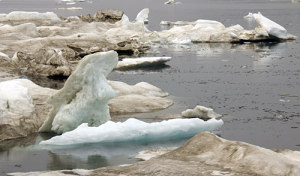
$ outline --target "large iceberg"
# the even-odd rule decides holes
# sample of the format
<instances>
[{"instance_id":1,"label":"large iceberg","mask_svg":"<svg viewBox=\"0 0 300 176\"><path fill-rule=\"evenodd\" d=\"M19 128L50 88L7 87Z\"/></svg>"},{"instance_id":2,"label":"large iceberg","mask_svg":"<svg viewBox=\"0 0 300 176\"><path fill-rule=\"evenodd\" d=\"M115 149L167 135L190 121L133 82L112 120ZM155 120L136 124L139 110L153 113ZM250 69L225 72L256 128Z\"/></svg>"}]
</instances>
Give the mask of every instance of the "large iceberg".
<instances>
[{"instance_id":1,"label":"large iceberg","mask_svg":"<svg viewBox=\"0 0 300 176\"><path fill-rule=\"evenodd\" d=\"M118 59L117 53L113 51L96 53L83 58L76 69L66 82L63 88L60 90L49 99L49 103L53 105L53 109L49 114L48 118L40 129L39 132L46 132L53 131L57 133L62 133L73 130L81 124L86 123L91 126L98 126L108 121L110 117L108 105L108 101L115 96L115 92L107 82L106 77L112 70L117 65Z\"/></svg>"},{"instance_id":2,"label":"large iceberg","mask_svg":"<svg viewBox=\"0 0 300 176\"><path fill-rule=\"evenodd\" d=\"M114 122L110 121L98 127L89 127L86 123L81 125L73 131L67 132L61 135L62 136L57 136L45 141L43 141L39 144L50 145L70 145L88 143L99 143L122 142L147 142L165 140L169 140L179 138L190 137L200 132L207 131L212 131L220 128L223 124L222 120L211 119L206 122L200 119L174 119L166 121L158 122L148 123L132 118L124 122Z\"/></svg>"}]
</instances>

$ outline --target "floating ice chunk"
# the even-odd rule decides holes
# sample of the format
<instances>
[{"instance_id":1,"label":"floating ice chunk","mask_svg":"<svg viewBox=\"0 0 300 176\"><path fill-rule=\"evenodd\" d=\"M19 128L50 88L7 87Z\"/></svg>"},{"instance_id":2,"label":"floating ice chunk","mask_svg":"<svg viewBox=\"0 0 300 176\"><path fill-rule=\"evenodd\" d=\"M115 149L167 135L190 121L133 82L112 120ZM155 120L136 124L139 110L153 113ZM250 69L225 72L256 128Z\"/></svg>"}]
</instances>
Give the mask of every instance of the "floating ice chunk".
<instances>
[{"instance_id":1,"label":"floating ice chunk","mask_svg":"<svg viewBox=\"0 0 300 176\"><path fill-rule=\"evenodd\" d=\"M217 118L221 117L221 115L214 112L213 109L202 106L198 106L200 105L197 106L193 109L188 109L182 112L182 116L186 118L197 118L208 119Z\"/></svg>"},{"instance_id":2,"label":"floating ice chunk","mask_svg":"<svg viewBox=\"0 0 300 176\"><path fill-rule=\"evenodd\" d=\"M141 10L137 15L135 20L138 22L143 22L147 23L148 22L149 8L145 8Z\"/></svg>"},{"instance_id":3,"label":"floating ice chunk","mask_svg":"<svg viewBox=\"0 0 300 176\"><path fill-rule=\"evenodd\" d=\"M123 82L115 81L108 81L111 87L116 91L117 91L117 96L128 95L133 94L149 96L160 97L165 97L169 95L167 92L165 92L161 89L146 82L141 82L134 85L129 85Z\"/></svg>"},{"instance_id":4,"label":"floating ice chunk","mask_svg":"<svg viewBox=\"0 0 300 176\"><path fill-rule=\"evenodd\" d=\"M150 84L145 82L141 82L135 85L129 85L125 83L121 82L113 81L109 81L109 85L110 84L114 90L118 92L116 97L109 101L110 113L113 114L137 113L144 112L150 112L156 110L164 109L172 105L174 102L170 99L164 97L168 96L168 93Z\"/></svg>"},{"instance_id":5,"label":"floating ice chunk","mask_svg":"<svg viewBox=\"0 0 300 176\"><path fill-rule=\"evenodd\" d=\"M168 0L168 1L164 3L166 4L174 4L176 2L173 0Z\"/></svg>"},{"instance_id":6,"label":"floating ice chunk","mask_svg":"<svg viewBox=\"0 0 300 176\"><path fill-rule=\"evenodd\" d=\"M165 109L172 105L173 105L173 101L170 99L161 97L149 96L134 94L128 94L130 95L126 95L118 96L112 99L109 103L110 108L110 112L114 114L137 113L146 112L152 112L150 111Z\"/></svg>"},{"instance_id":7,"label":"floating ice chunk","mask_svg":"<svg viewBox=\"0 0 300 176\"><path fill-rule=\"evenodd\" d=\"M247 19L251 19L253 17L256 21L262 28L266 30L269 35L276 37L280 39L288 39L288 37L287 30L285 28L271 20L265 17L260 13L260 12L252 14L250 12L246 17Z\"/></svg>"},{"instance_id":8,"label":"floating ice chunk","mask_svg":"<svg viewBox=\"0 0 300 176\"><path fill-rule=\"evenodd\" d=\"M49 114L48 118L40 129L41 132L53 131L57 133L63 133L74 129L82 123L87 123L91 126L97 126L106 122L110 119L108 104L109 100L115 96L115 92L107 82L106 77L116 65L118 60L117 53L113 51L108 51L110 52L97 53L84 57L79 64L76 69L66 82L63 88L49 99L49 103L53 105L53 109Z\"/></svg>"},{"instance_id":9,"label":"floating ice chunk","mask_svg":"<svg viewBox=\"0 0 300 176\"><path fill-rule=\"evenodd\" d=\"M223 124L222 120L211 119L206 122L200 119L174 119L166 121L158 122L148 123L135 119L131 118L124 122L114 122L110 121L98 127L90 127L86 124L83 124L74 130L63 134L60 136L56 136L48 140L42 142L39 144L50 145L70 145L88 143L98 143L121 142L128 142L133 141L142 142L146 142L175 139L178 138L190 137L200 132L205 131L211 131L220 128Z\"/></svg>"},{"instance_id":10,"label":"floating ice chunk","mask_svg":"<svg viewBox=\"0 0 300 176\"><path fill-rule=\"evenodd\" d=\"M116 67L116 69L128 68L137 67L143 67L155 65L164 64L166 62L171 60L171 57L143 57L139 58L126 58L121 61L119 61Z\"/></svg>"},{"instance_id":11,"label":"floating ice chunk","mask_svg":"<svg viewBox=\"0 0 300 176\"><path fill-rule=\"evenodd\" d=\"M80 7L71 7L67 8L58 8L58 10L82 10L84 8Z\"/></svg>"}]
</instances>

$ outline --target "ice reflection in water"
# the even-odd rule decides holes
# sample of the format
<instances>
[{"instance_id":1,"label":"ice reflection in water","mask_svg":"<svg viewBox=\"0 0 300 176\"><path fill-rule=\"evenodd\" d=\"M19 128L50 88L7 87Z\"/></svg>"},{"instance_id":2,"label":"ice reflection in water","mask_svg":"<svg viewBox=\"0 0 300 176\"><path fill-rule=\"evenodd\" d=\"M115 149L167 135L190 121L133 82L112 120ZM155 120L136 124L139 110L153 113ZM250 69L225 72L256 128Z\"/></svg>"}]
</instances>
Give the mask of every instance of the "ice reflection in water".
<instances>
[{"instance_id":1,"label":"ice reflection in water","mask_svg":"<svg viewBox=\"0 0 300 176\"><path fill-rule=\"evenodd\" d=\"M136 142L126 143L93 144L76 145L68 146L53 146L49 147L37 145L40 141L50 139L54 134L41 134L39 135L33 135L27 138L22 139L12 140L8 143L1 143L0 150L0 174L10 172L27 171L73 169L78 168L89 169L93 169L101 167L127 164L131 164L137 161L135 157L139 151L157 147L171 147L180 146L187 139L165 141L157 143L140 143Z\"/></svg>"}]
</instances>

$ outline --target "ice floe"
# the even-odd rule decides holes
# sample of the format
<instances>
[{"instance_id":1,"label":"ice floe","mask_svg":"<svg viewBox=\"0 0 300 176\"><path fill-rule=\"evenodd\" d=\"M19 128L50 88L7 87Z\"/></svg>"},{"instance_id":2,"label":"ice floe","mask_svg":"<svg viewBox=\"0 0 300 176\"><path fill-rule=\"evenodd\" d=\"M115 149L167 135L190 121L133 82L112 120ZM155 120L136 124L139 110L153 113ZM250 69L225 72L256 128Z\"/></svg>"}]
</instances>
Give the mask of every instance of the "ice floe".
<instances>
[{"instance_id":1,"label":"ice floe","mask_svg":"<svg viewBox=\"0 0 300 176\"><path fill-rule=\"evenodd\" d=\"M219 118L223 115L218 114L213 111L213 109L198 105L199 106L197 106L193 109L188 109L184 111L181 113L182 117L189 118L199 118L207 120L207 119L218 118Z\"/></svg>"},{"instance_id":2,"label":"ice floe","mask_svg":"<svg viewBox=\"0 0 300 176\"><path fill-rule=\"evenodd\" d=\"M0 124L1 128L0 141L2 140L25 136L32 133L37 132L38 128L42 125L48 112L49 106L46 102L47 98L55 92L53 89L43 88L35 84L31 81L26 79L15 79L12 80L0 82Z\"/></svg>"},{"instance_id":3,"label":"ice floe","mask_svg":"<svg viewBox=\"0 0 300 176\"><path fill-rule=\"evenodd\" d=\"M154 65L158 65L163 64L166 62L171 60L171 57L141 57L139 58L125 58L118 62L116 69L122 69L140 67L150 67Z\"/></svg>"},{"instance_id":4,"label":"ice floe","mask_svg":"<svg viewBox=\"0 0 300 176\"><path fill-rule=\"evenodd\" d=\"M110 113L114 115L119 114L135 113L150 112L155 110L159 110L167 108L173 104L172 100L166 97L168 93L148 83L144 82L137 83L136 85L129 85L125 83L116 81L109 81L109 83L112 87L117 93L116 97L115 97L109 101Z\"/></svg>"},{"instance_id":5,"label":"ice floe","mask_svg":"<svg viewBox=\"0 0 300 176\"><path fill-rule=\"evenodd\" d=\"M56 136L48 140L42 142L39 144L48 145L71 145L87 143L98 143L121 142L139 141L141 142L150 141L148 142L162 140L189 137L203 131L211 131L215 130L219 128L223 125L223 121L221 120L212 119L206 122L200 119L174 119L166 121L158 122L148 123L135 119L131 118L124 122L114 122L110 121L98 127L89 127L86 123L81 125L73 131L67 132L60 136Z\"/></svg>"},{"instance_id":6,"label":"ice floe","mask_svg":"<svg viewBox=\"0 0 300 176\"><path fill-rule=\"evenodd\" d=\"M275 37L281 39L288 39L288 34L286 29L280 25L269 19L265 17L259 12L257 13L253 13L255 14L250 13L244 18L249 19L253 18L262 28L266 30L266 31L271 37Z\"/></svg>"},{"instance_id":7,"label":"ice floe","mask_svg":"<svg viewBox=\"0 0 300 176\"><path fill-rule=\"evenodd\" d=\"M253 19L258 22L259 26L251 30L246 30L241 25L236 25L225 27L221 22L210 20L204 20L200 19L192 22L162 22L162 24L167 24L174 25L171 29L160 31L151 31L146 28L145 23L149 14L149 9L145 7L137 16L135 20L131 21L122 11L109 9L100 10L93 15L83 15L76 17L60 18L52 12L41 13L35 12L12 12L8 14L0 14L0 52L4 53L10 57L23 55L28 57L28 64L23 64L15 63L14 65L19 69L22 74L39 74L45 76L69 76L74 69L73 65L84 56L96 52L114 50L120 53L137 56L153 46L165 44L185 44L193 42L219 43L222 42L246 42L295 39L295 36L290 35L283 27L265 17L260 13L249 15L248 19ZM61 54L66 63L64 66L68 67L68 71L60 71L61 67L56 67L47 63L41 63L35 64L37 56L41 50L54 51ZM46 67L51 67L51 71L47 72L37 69L41 66Z\"/></svg>"},{"instance_id":8,"label":"ice floe","mask_svg":"<svg viewBox=\"0 0 300 176\"><path fill-rule=\"evenodd\" d=\"M106 122L110 119L108 104L109 100L115 96L115 92L107 82L106 77L112 70L116 66L118 59L117 53L113 51L108 51L110 52L97 53L89 55L82 59L77 68L66 82L63 88L50 98L49 103L53 105L53 109L50 113L48 118L40 129L40 132L52 131L58 133L63 133L74 129L82 123L87 123L91 126L97 126Z\"/></svg>"}]
</instances>

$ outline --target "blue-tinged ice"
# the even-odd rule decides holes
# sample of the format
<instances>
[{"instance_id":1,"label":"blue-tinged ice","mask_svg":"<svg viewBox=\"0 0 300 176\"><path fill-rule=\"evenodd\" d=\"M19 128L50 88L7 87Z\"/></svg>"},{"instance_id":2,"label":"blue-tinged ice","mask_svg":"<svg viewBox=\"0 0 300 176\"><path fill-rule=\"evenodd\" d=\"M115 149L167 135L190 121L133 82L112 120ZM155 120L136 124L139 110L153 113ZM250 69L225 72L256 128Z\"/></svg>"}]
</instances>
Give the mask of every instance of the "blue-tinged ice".
<instances>
[{"instance_id":1,"label":"blue-tinged ice","mask_svg":"<svg viewBox=\"0 0 300 176\"><path fill-rule=\"evenodd\" d=\"M65 133L60 136L56 136L48 140L42 142L39 144L48 145L69 145L89 143L100 143L123 142L146 142L168 140L187 137L190 137L200 132L207 131L212 131L217 129L221 127L224 123L222 120L212 119L205 121L196 118L192 119L175 119L159 122L148 123L132 118L131 118L124 122L115 122L109 121L103 124L98 127L90 127L85 123L78 126L75 130L71 131Z\"/></svg>"}]
</instances>

